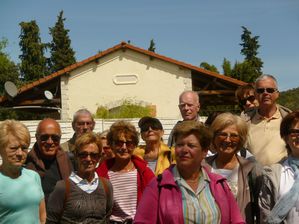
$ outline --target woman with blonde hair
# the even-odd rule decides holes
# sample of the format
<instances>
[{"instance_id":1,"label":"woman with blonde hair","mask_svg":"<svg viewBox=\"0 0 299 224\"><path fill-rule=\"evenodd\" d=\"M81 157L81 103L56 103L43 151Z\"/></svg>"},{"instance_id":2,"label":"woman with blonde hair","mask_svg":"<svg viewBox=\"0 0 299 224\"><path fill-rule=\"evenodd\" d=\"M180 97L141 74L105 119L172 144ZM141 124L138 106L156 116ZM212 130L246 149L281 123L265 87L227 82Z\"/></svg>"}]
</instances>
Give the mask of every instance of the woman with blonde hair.
<instances>
[{"instance_id":1,"label":"woman with blonde hair","mask_svg":"<svg viewBox=\"0 0 299 224\"><path fill-rule=\"evenodd\" d=\"M39 175L35 172L22 167L26 159L30 142L30 134L25 125L18 121L12 120L6 120L0 123L0 154L2 158L2 164L0 167L0 217L1 223L45 223L46 219L46 214L44 196Z\"/></svg>"},{"instance_id":2,"label":"woman with blonde hair","mask_svg":"<svg viewBox=\"0 0 299 224\"><path fill-rule=\"evenodd\" d=\"M211 166L211 171L221 175L226 178L234 196L237 201L244 219L245 219L246 223L254 223L254 221L258 219L258 214L257 199L260 185L259 182L261 175L260 166L255 161L251 160L245 159L237 154L244 144L246 142L248 130L247 124L237 115L229 113L223 113L218 115L212 123L210 127L213 133L213 147L217 154L206 158L206 162Z\"/></svg>"}]
</instances>

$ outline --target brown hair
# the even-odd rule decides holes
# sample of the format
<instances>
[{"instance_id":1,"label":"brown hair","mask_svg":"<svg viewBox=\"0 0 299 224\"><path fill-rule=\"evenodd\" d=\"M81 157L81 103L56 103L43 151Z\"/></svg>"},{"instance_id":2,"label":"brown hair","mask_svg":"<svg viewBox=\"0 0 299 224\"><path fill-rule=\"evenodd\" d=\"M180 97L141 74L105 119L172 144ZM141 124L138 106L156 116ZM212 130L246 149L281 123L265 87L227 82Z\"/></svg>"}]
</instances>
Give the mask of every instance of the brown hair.
<instances>
[{"instance_id":1,"label":"brown hair","mask_svg":"<svg viewBox=\"0 0 299 224\"><path fill-rule=\"evenodd\" d=\"M108 145L113 146L113 142L114 142L120 138L118 137L122 134L124 134L126 138L130 138L136 146L138 145L139 141L139 134L133 124L129 122L121 120L122 121L118 121L112 124L107 135L107 139Z\"/></svg>"},{"instance_id":2,"label":"brown hair","mask_svg":"<svg viewBox=\"0 0 299 224\"><path fill-rule=\"evenodd\" d=\"M92 132L87 132L89 133L85 133L77 139L76 138L75 147L75 154L78 154L83 147L89 144L96 144L99 149L99 153L101 153L102 149L102 145L100 137L96 134Z\"/></svg>"},{"instance_id":3,"label":"brown hair","mask_svg":"<svg viewBox=\"0 0 299 224\"><path fill-rule=\"evenodd\" d=\"M287 137L290 133L290 131L294 125L298 122L299 122L299 110L297 110L290 113L286 116L283 119L280 126L280 135L282 139L286 142L286 147L288 151L288 153L291 153L291 149L287 143Z\"/></svg>"},{"instance_id":4,"label":"brown hair","mask_svg":"<svg viewBox=\"0 0 299 224\"><path fill-rule=\"evenodd\" d=\"M211 143L212 138L212 134L210 130L198 121L183 121L179 123L174 127L173 135L175 142L179 139L177 138L183 137L190 136L188 135L194 134L195 136L198 140L200 144L203 149L208 149Z\"/></svg>"}]
</instances>

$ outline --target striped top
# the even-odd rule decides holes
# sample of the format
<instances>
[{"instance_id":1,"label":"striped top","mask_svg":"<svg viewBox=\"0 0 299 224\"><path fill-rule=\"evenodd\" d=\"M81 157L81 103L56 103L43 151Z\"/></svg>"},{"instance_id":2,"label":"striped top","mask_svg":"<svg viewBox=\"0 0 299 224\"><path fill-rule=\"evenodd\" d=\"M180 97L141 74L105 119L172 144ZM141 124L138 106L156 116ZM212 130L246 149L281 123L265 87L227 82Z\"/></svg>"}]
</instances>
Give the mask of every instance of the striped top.
<instances>
[{"instance_id":1,"label":"striped top","mask_svg":"<svg viewBox=\"0 0 299 224\"><path fill-rule=\"evenodd\" d=\"M123 222L128 219L134 219L136 211L137 201L137 169L132 170L132 171L124 173L108 171L108 175L113 187L113 207L111 216L110 220Z\"/></svg>"},{"instance_id":2,"label":"striped top","mask_svg":"<svg viewBox=\"0 0 299 224\"><path fill-rule=\"evenodd\" d=\"M174 178L180 189L182 193L182 199L184 222L185 224L194 223L200 223L219 224L221 220L221 214L218 206L210 190L209 184L210 180L206 172L202 168L202 174L199 179L199 185L195 193L187 183L180 175L178 171L176 166L172 170Z\"/></svg>"},{"instance_id":3,"label":"striped top","mask_svg":"<svg viewBox=\"0 0 299 224\"><path fill-rule=\"evenodd\" d=\"M97 189L99 183L99 179L97 174L95 171L94 178L91 182L89 182L85 179L83 179L77 175L73 172L72 172L69 178L81 189L85 192L89 194L96 190L96 187Z\"/></svg>"}]
</instances>

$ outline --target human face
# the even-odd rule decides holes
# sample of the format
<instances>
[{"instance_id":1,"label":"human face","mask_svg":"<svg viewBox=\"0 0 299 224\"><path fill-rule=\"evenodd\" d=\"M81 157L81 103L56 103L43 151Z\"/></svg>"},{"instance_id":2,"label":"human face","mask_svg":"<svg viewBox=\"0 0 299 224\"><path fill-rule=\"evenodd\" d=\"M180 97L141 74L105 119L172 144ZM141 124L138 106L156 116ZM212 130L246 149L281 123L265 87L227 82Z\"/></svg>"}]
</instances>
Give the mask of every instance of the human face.
<instances>
[{"instance_id":1,"label":"human face","mask_svg":"<svg viewBox=\"0 0 299 224\"><path fill-rule=\"evenodd\" d=\"M36 135L37 142L41 153L45 158L52 158L56 156L57 152L59 149L61 134L60 126L59 125L56 121L52 120L45 120L39 125L39 129L37 134Z\"/></svg>"},{"instance_id":2,"label":"human face","mask_svg":"<svg viewBox=\"0 0 299 224\"><path fill-rule=\"evenodd\" d=\"M290 131L290 133L287 137L286 142L289 146L291 149L291 153L293 157L299 158L299 122L297 122Z\"/></svg>"},{"instance_id":3,"label":"human face","mask_svg":"<svg viewBox=\"0 0 299 224\"><path fill-rule=\"evenodd\" d=\"M196 97L194 93L191 93L187 92L181 96L179 101L179 105L178 105L182 116L184 120L194 120L197 118L200 107L197 96Z\"/></svg>"},{"instance_id":4,"label":"human face","mask_svg":"<svg viewBox=\"0 0 299 224\"><path fill-rule=\"evenodd\" d=\"M6 166L6 165L10 167L16 168L20 168L25 162L27 156L28 150L28 146L23 142L22 142L15 137L11 135L9 135L8 138L8 143L4 150L1 150L1 156L3 161L3 165Z\"/></svg>"},{"instance_id":5,"label":"human face","mask_svg":"<svg viewBox=\"0 0 299 224\"><path fill-rule=\"evenodd\" d=\"M254 90L252 90L245 94L244 95L240 101L240 103L245 111L251 108L257 107L258 106L258 102L255 97Z\"/></svg>"},{"instance_id":6,"label":"human face","mask_svg":"<svg viewBox=\"0 0 299 224\"><path fill-rule=\"evenodd\" d=\"M275 105L277 98L278 100L279 94L276 84L273 79L269 78L264 78L266 79L261 80L256 83L255 91L256 99L258 100L259 106L260 107L270 107L274 105ZM263 89L267 89L267 88L272 90L272 89L276 90L272 93L267 92L269 91L258 92L261 91Z\"/></svg>"},{"instance_id":7,"label":"human face","mask_svg":"<svg viewBox=\"0 0 299 224\"><path fill-rule=\"evenodd\" d=\"M214 141L214 145L215 149L220 156L226 154L235 154L238 149L240 139L236 125L231 125L218 132L215 134Z\"/></svg>"},{"instance_id":8,"label":"human face","mask_svg":"<svg viewBox=\"0 0 299 224\"><path fill-rule=\"evenodd\" d=\"M73 122L73 128L75 132L77 137L79 137L83 134L87 132L89 132L93 131L95 124L95 123L92 118L89 114L79 114L75 122Z\"/></svg>"},{"instance_id":9,"label":"human face","mask_svg":"<svg viewBox=\"0 0 299 224\"><path fill-rule=\"evenodd\" d=\"M142 139L146 142L160 142L162 137L164 133L164 131L159 129L154 128L153 129L150 125L146 131L142 131L141 134Z\"/></svg>"},{"instance_id":10,"label":"human face","mask_svg":"<svg viewBox=\"0 0 299 224\"><path fill-rule=\"evenodd\" d=\"M115 158L118 159L124 160L131 159L131 154L132 156L133 151L136 146L133 142L132 139L124 135L124 133L121 133L118 138L114 140L111 147L115 155Z\"/></svg>"},{"instance_id":11,"label":"human face","mask_svg":"<svg viewBox=\"0 0 299 224\"><path fill-rule=\"evenodd\" d=\"M106 159L109 159L114 157L114 154L111 148L107 143L107 139L106 138L102 138L101 141L103 150L102 151L102 155L106 161Z\"/></svg>"},{"instance_id":12,"label":"human face","mask_svg":"<svg viewBox=\"0 0 299 224\"><path fill-rule=\"evenodd\" d=\"M101 156L101 155L100 151L98 147L95 143L91 143L86 145L85 145L77 152L76 156L78 164L78 171L79 177L81 173L84 177L87 173L93 173L95 170Z\"/></svg>"},{"instance_id":13,"label":"human face","mask_svg":"<svg viewBox=\"0 0 299 224\"><path fill-rule=\"evenodd\" d=\"M201 167L201 163L204 158L205 158L207 153L207 149L203 149L200 144L198 140L194 134L190 134L192 135L184 136L178 136L178 139L176 140L175 153L176 160L177 166L180 169L196 169Z\"/></svg>"}]
</instances>

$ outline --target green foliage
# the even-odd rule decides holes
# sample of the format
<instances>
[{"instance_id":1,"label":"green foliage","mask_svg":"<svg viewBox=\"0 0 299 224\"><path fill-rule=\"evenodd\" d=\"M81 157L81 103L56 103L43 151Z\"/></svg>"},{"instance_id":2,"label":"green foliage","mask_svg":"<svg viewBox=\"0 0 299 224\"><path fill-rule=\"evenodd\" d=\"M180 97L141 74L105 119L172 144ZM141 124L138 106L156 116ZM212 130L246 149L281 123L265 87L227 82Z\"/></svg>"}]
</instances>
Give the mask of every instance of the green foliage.
<instances>
[{"instance_id":1,"label":"green foliage","mask_svg":"<svg viewBox=\"0 0 299 224\"><path fill-rule=\"evenodd\" d=\"M118 118L136 118L146 116L151 116L151 108L146 106L144 106L139 103L135 103L130 100L124 100L122 104L118 107L109 110L107 107L102 106L98 107L97 112L96 110L95 118L113 119Z\"/></svg>"},{"instance_id":2,"label":"green foliage","mask_svg":"<svg viewBox=\"0 0 299 224\"><path fill-rule=\"evenodd\" d=\"M200 67L213 72L219 73L219 72L216 66L214 65L212 65L206 62L202 62L200 65Z\"/></svg>"},{"instance_id":3,"label":"green foliage","mask_svg":"<svg viewBox=\"0 0 299 224\"><path fill-rule=\"evenodd\" d=\"M19 73L18 66L16 65L4 51L8 43L7 39L2 38L4 39L0 40L0 95L3 95L4 91L4 83L7 81L11 81L15 83L16 84L18 84L19 80L18 81Z\"/></svg>"},{"instance_id":4,"label":"green foliage","mask_svg":"<svg viewBox=\"0 0 299 224\"><path fill-rule=\"evenodd\" d=\"M61 11L57 17L57 21L54 27L48 29L50 30L50 35L52 35L52 42L49 44L51 55L49 62L49 67L52 73L53 72L54 72L62 69L76 62L75 57L75 53L73 49L71 47L71 41L68 35L69 30L64 28L64 21L66 20L63 16L63 11Z\"/></svg>"},{"instance_id":5,"label":"green foliage","mask_svg":"<svg viewBox=\"0 0 299 224\"><path fill-rule=\"evenodd\" d=\"M227 76L231 76L232 70L230 61L225 58L224 58L222 66L223 72L223 74Z\"/></svg>"},{"instance_id":6,"label":"green foliage","mask_svg":"<svg viewBox=\"0 0 299 224\"><path fill-rule=\"evenodd\" d=\"M155 52L156 49L154 39L151 39L149 48L147 49L150 51Z\"/></svg>"},{"instance_id":7,"label":"green foliage","mask_svg":"<svg viewBox=\"0 0 299 224\"><path fill-rule=\"evenodd\" d=\"M34 20L29 22L21 22L19 25L21 26L20 43L19 42L22 54L18 57L21 59L21 63L20 67L21 77L26 81L32 81L41 78L47 74L46 59L44 56L44 52L46 45L41 42L38 24Z\"/></svg>"},{"instance_id":8,"label":"green foliage","mask_svg":"<svg viewBox=\"0 0 299 224\"><path fill-rule=\"evenodd\" d=\"M296 88L281 92L280 95L279 100L278 98L278 103L294 111L299 109L299 87Z\"/></svg>"}]
</instances>

